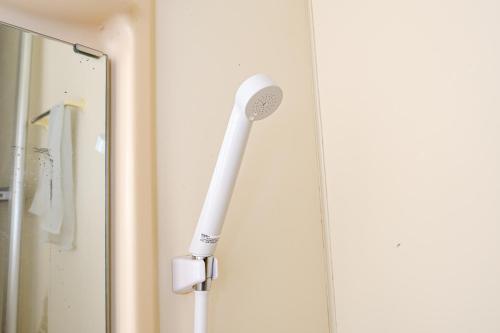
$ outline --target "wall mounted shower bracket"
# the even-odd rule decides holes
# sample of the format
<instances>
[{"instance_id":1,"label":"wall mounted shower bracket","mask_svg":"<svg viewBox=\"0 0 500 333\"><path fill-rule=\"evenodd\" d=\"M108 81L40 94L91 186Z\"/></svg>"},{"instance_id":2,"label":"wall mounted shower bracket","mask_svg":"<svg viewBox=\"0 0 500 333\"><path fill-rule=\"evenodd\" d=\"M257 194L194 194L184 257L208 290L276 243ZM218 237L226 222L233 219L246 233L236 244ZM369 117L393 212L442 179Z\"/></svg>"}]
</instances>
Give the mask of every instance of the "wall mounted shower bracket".
<instances>
[{"instance_id":1,"label":"wall mounted shower bracket","mask_svg":"<svg viewBox=\"0 0 500 333\"><path fill-rule=\"evenodd\" d=\"M202 257L184 256L172 258L172 281L173 291L178 294L184 294L189 293L195 290L209 290L211 280L215 280L218 275L218 262L216 258L212 256L201 258Z\"/></svg>"}]
</instances>

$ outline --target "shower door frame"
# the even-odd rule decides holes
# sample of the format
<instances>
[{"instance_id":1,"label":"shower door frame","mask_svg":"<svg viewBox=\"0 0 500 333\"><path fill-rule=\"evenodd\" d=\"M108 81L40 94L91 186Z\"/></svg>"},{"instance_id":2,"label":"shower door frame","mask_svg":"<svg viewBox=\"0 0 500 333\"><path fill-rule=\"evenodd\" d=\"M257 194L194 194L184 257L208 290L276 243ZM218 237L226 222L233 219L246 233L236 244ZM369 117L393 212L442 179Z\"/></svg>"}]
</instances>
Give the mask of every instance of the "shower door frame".
<instances>
[{"instance_id":1,"label":"shower door frame","mask_svg":"<svg viewBox=\"0 0 500 333\"><path fill-rule=\"evenodd\" d=\"M18 86L16 111L17 109L15 135L13 173L11 189L10 228L6 298L5 321L5 333L17 333L19 289L19 281L22 231L24 204L24 180L26 149L27 127L29 104L29 97L32 50L32 33L21 32L21 38Z\"/></svg>"}]
</instances>

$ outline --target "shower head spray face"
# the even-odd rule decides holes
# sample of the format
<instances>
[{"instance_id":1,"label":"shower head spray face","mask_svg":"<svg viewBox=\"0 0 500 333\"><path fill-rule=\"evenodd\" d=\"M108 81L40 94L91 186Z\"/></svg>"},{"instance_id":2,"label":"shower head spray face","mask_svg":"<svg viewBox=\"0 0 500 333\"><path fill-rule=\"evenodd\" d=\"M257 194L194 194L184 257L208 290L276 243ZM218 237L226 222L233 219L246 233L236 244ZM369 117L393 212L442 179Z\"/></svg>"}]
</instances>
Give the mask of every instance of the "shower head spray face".
<instances>
[{"instance_id":1,"label":"shower head spray face","mask_svg":"<svg viewBox=\"0 0 500 333\"><path fill-rule=\"evenodd\" d=\"M263 119L272 114L279 106L282 100L282 90L268 77L262 74L257 74L244 81L241 85L236 94L235 101L236 106L245 111L247 118L251 121Z\"/></svg>"},{"instance_id":2,"label":"shower head spray face","mask_svg":"<svg viewBox=\"0 0 500 333\"><path fill-rule=\"evenodd\" d=\"M244 152L251 127L253 122L268 117L279 107L283 97L282 90L268 77L260 73L249 78L242 83L237 92L233 109L210 184L195 232L190 247L190 251L193 256L206 257L213 255L220 235L225 217Z\"/></svg>"}]
</instances>

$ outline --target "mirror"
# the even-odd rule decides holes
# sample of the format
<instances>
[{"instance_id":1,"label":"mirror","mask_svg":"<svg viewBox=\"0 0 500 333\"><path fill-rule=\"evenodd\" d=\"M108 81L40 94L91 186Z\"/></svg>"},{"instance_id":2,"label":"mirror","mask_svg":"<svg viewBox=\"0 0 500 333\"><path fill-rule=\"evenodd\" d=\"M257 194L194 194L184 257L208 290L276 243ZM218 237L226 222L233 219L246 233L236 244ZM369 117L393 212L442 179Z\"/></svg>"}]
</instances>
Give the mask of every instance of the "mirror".
<instances>
[{"instance_id":1,"label":"mirror","mask_svg":"<svg viewBox=\"0 0 500 333\"><path fill-rule=\"evenodd\" d=\"M107 332L107 244L108 207L107 192L107 57L98 51L64 42L0 23L0 300L0 324L4 333L79 333Z\"/></svg>"}]
</instances>

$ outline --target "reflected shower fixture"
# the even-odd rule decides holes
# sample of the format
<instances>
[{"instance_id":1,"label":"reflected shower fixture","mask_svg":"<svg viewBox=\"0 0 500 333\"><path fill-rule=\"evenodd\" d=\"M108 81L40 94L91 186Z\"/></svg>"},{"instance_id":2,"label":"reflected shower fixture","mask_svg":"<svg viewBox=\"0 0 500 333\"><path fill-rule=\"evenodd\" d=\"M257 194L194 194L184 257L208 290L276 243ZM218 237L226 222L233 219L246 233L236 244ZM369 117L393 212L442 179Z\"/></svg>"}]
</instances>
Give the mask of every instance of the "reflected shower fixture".
<instances>
[{"instance_id":1,"label":"reflected shower fixture","mask_svg":"<svg viewBox=\"0 0 500 333\"><path fill-rule=\"evenodd\" d=\"M177 257L172 260L173 284L173 290L177 293L188 293L194 290L195 296L195 312L194 333L205 333L207 328L207 294L212 280L216 278L218 274L217 261L213 256L217 244L220 237L224 221L253 122L268 117L280 106L283 97L282 90L267 75L257 74L244 81L236 92L235 101L206 197L203 206L191 243L189 251L192 256Z\"/></svg>"}]
</instances>

